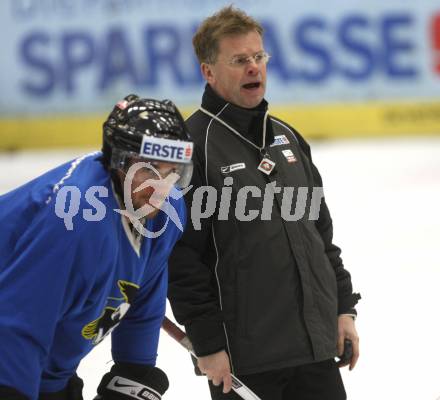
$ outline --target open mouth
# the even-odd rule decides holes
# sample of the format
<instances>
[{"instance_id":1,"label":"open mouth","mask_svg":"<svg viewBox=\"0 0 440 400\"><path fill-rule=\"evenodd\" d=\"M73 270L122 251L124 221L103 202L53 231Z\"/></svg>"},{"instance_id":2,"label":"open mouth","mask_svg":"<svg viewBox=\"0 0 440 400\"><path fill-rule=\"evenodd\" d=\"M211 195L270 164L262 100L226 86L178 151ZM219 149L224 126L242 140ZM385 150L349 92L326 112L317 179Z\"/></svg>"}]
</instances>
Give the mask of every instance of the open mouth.
<instances>
[{"instance_id":1,"label":"open mouth","mask_svg":"<svg viewBox=\"0 0 440 400\"><path fill-rule=\"evenodd\" d=\"M243 88L249 90L258 89L261 85L261 83L259 82L252 82L254 83L249 83L242 85Z\"/></svg>"}]
</instances>

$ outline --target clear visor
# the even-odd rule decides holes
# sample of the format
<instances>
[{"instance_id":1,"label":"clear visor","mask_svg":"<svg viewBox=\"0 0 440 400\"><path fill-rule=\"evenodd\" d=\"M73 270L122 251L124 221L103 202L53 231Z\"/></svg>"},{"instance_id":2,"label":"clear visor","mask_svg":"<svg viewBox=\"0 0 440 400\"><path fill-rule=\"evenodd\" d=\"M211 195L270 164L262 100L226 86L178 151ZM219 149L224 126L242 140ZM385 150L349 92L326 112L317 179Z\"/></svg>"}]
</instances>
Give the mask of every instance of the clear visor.
<instances>
[{"instance_id":1,"label":"clear visor","mask_svg":"<svg viewBox=\"0 0 440 400\"><path fill-rule=\"evenodd\" d=\"M190 183L193 170L193 165L192 161L181 163L160 160L148 158L132 152L114 150L112 153L111 168L121 170L126 174L131 167L135 166L137 173L147 180L150 179L172 179L176 187L183 188L187 187Z\"/></svg>"}]
</instances>

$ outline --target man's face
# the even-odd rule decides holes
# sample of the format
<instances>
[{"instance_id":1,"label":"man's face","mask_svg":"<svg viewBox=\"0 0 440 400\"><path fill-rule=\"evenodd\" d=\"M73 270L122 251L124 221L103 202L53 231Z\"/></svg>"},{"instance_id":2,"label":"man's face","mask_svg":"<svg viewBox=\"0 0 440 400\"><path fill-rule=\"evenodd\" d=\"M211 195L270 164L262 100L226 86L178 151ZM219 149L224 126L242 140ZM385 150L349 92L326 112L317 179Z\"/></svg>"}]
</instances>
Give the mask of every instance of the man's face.
<instances>
[{"instance_id":1,"label":"man's face","mask_svg":"<svg viewBox=\"0 0 440 400\"><path fill-rule=\"evenodd\" d=\"M226 36L219 41L219 51L216 62L213 64L202 63L201 67L204 77L217 94L227 101L244 108L252 108L258 105L262 100L264 96L266 87L266 62L256 62L252 57L263 53L264 51L262 38L259 33L253 31L243 35ZM242 65L233 61L245 57L249 57L248 62Z\"/></svg>"},{"instance_id":2,"label":"man's face","mask_svg":"<svg viewBox=\"0 0 440 400\"><path fill-rule=\"evenodd\" d=\"M171 173L179 173L179 168L178 164L159 161L150 161L142 159L131 162L130 167L136 166L136 162L143 164L138 164L140 168L135 171L134 174L126 173L126 174L119 170L119 174L123 188L126 178L131 180L130 190L131 202L135 211L147 205L150 211L145 217L148 219L154 218L159 212L160 208L171 189L174 182L166 179ZM139 190L141 185L146 186Z\"/></svg>"}]
</instances>

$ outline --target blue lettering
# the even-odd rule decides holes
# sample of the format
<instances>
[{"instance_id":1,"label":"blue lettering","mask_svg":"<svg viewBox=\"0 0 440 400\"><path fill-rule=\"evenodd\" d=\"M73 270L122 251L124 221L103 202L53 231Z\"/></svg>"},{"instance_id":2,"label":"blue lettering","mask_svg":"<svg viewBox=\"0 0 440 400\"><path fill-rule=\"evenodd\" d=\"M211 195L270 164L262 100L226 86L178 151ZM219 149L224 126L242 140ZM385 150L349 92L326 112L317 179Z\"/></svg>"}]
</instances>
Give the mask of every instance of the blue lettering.
<instances>
[{"instance_id":1,"label":"blue lettering","mask_svg":"<svg viewBox=\"0 0 440 400\"><path fill-rule=\"evenodd\" d=\"M185 79L179 67L178 59L181 52L181 42L179 39L179 34L175 28L171 26L163 26L148 27L145 31L144 35L146 50L146 54L150 63L150 68L146 85L156 87L159 82L159 72L160 72L167 68L171 70L175 82L179 85L184 85Z\"/></svg>"},{"instance_id":2,"label":"blue lettering","mask_svg":"<svg viewBox=\"0 0 440 400\"><path fill-rule=\"evenodd\" d=\"M31 95L38 96L47 96L54 88L56 79L55 68L45 56L42 50L47 48L50 41L49 35L39 32L34 32L25 37L20 46L20 55L23 60L24 64L38 71L43 76L39 83L29 79L32 74L27 72L25 73L27 79L20 83L24 91Z\"/></svg>"},{"instance_id":3,"label":"blue lettering","mask_svg":"<svg viewBox=\"0 0 440 400\"><path fill-rule=\"evenodd\" d=\"M175 153L176 147L174 146L170 146L171 150L170 158L174 158L175 157Z\"/></svg>"},{"instance_id":4,"label":"blue lettering","mask_svg":"<svg viewBox=\"0 0 440 400\"><path fill-rule=\"evenodd\" d=\"M168 157L169 155L169 147L171 146L165 145L162 148L162 157Z\"/></svg>"},{"instance_id":5,"label":"blue lettering","mask_svg":"<svg viewBox=\"0 0 440 400\"><path fill-rule=\"evenodd\" d=\"M289 80L291 74L293 75L295 71L290 71L287 67L283 56L284 52L281 48L277 37L277 33L273 25L268 22L263 22L264 30L264 40L265 50L271 55L270 66L269 72L274 73L278 73L280 79L285 80L285 81Z\"/></svg>"},{"instance_id":6,"label":"blue lettering","mask_svg":"<svg viewBox=\"0 0 440 400\"><path fill-rule=\"evenodd\" d=\"M101 62L101 72L99 84L98 83L99 89L104 90L110 86L118 79L125 77L134 85L138 85L140 83L138 80L136 75L135 64L129 44L129 40L127 40L125 32L120 28L114 28L108 32L103 50L103 54Z\"/></svg>"},{"instance_id":7,"label":"blue lettering","mask_svg":"<svg viewBox=\"0 0 440 400\"><path fill-rule=\"evenodd\" d=\"M151 143L149 142L145 142L144 145L143 150L143 154L147 154L146 155L150 154L151 150Z\"/></svg>"},{"instance_id":8,"label":"blue lettering","mask_svg":"<svg viewBox=\"0 0 440 400\"><path fill-rule=\"evenodd\" d=\"M339 66L340 71L347 79L356 81L366 79L373 74L375 63L374 51L362 39L365 35L366 31L370 28L368 20L365 17L357 15L346 17L342 22L339 28L338 37L341 45L360 60L360 67L356 68L346 65ZM358 31L359 35L355 35Z\"/></svg>"},{"instance_id":9,"label":"blue lettering","mask_svg":"<svg viewBox=\"0 0 440 400\"><path fill-rule=\"evenodd\" d=\"M160 153L161 147L159 144L153 144L152 147L151 154L152 156L156 155L156 156L160 157Z\"/></svg>"},{"instance_id":10,"label":"blue lettering","mask_svg":"<svg viewBox=\"0 0 440 400\"><path fill-rule=\"evenodd\" d=\"M183 148L177 148L177 158L179 159L183 159Z\"/></svg>"},{"instance_id":11,"label":"blue lettering","mask_svg":"<svg viewBox=\"0 0 440 400\"><path fill-rule=\"evenodd\" d=\"M41 17L46 18L46 19L54 16L71 18L72 14L75 10L74 6L77 1L69 0L10 0L11 12L13 17L17 19L25 19L29 20ZM91 0L87 5L93 2Z\"/></svg>"},{"instance_id":12,"label":"blue lettering","mask_svg":"<svg viewBox=\"0 0 440 400\"><path fill-rule=\"evenodd\" d=\"M89 34L81 32L65 33L62 38L62 63L63 67L62 70L64 74L64 86L67 93L73 93L75 88L74 79L78 72L85 67L91 64L94 58L94 43L92 38Z\"/></svg>"},{"instance_id":13,"label":"blue lettering","mask_svg":"<svg viewBox=\"0 0 440 400\"><path fill-rule=\"evenodd\" d=\"M326 35L326 24L322 19L316 18L307 18L299 23L295 32L295 36L299 47L304 53L309 55L318 62L318 67L313 71L302 69L300 72L303 79L310 82L317 82L325 80L329 75L331 73L332 61L329 51L322 44Z\"/></svg>"},{"instance_id":14,"label":"blue lettering","mask_svg":"<svg viewBox=\"0 0 440 400\"><path fill-rule=\"evenodd\" d=\"M198 63L191 49L190 35L197 26L190 21L184 26L175 26L168 24L137 26L137 32L119 25L113 26L103 31L37 31L31 31L21 39L19 50L20 61L24 67L20 82L23 96L48 96L57 90L75 96L90 82L88 78L96 76L95 91L104 91L116 86L136 88L159 89L163 79L175 86L197 88L202 81ZM413 79L420 73L415 55L417 43L411 34L414 27L414 16L408 12L379 14L374 17L368 13L356 12L340 17L326 18L313 15L300 18L286 32L272 20L263 21L265 48L272 56L268 71L282 82L303 81L303 86L326 82L331 79L365 83L381 74L388 79ZM164 157L183 157L182 150L168 146L159 149L151 144L145 144L143 150ZM19 0L13 12L16 18L27 18L35 14L35 6L25 8L25 0ZM129 34L143 35L133 38ZM287 40L283 40L285 34L289 35ZM290 56L295 50L295 58Z\"/></svg>"},{"instance_id":15,"label":"blue lettering","mask_svg":"<svg viewBox=\"0 0 440 400\"><path fill-rule=\"evenodd\" d=\"M406 78L418 76L418 72L415 66L405 65L398 62L407 55L409 59L415 59L414 54L409 54L414 52L414 43L409 40L404 40L403 36L398 34L397 30L407 28L411 26L413 21L410 15L406 14L402 14L398 15L393 15L385 17L382 23L382 37L384 45L383 50L385 72L392 78Z\"/></svg>"},{"instance_id":16,"label":"blue lettering","mask_svg":"<svg viewBox=\"0 0 440 400\"><path fill-rule=\"evenodd\" d=\"M200 69L200 65L198 60L193 50L191 45L192 41L191 39L197 31L200 21L192 24L189 33L184 41L188 47L185 48L185 54L188 54L191 59L190 66L188 69L189 74L187 79L187 83L191 85L201 85L201 88L204 83L204 79Z\"/></svg>"}]
</instances>

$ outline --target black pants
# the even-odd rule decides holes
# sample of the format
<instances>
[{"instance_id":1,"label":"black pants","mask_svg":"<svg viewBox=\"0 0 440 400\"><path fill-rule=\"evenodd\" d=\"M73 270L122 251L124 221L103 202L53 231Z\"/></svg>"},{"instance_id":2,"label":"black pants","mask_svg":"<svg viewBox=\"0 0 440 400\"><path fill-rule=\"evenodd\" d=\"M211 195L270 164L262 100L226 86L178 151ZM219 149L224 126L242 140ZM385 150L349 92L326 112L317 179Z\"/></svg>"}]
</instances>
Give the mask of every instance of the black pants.
<instances>
[{"instance_id":1,"label":"black pants","mask_svg":"<svg viewBox=\"0 0 440 400\"><path fill-rule=\"evenodd\" d=\"M305 365L278 370L255 374L238 376L238 378L263 400L346 400L346 395L340 372L334 360L332 359L326 361ZM222 394L222 385L214 386L210 380L209 383L212 400L243 400L232 390L227 394Z\"/></svg>"},{"instance_id":2,"label":"black pants","mask_svg":"<svg viewBox=\"0 0 440 400\"><path fill-rule=\"evenodd\" d=\"M40 393L38 400L83 400L82 391L84 385L82 379L75 374L68 382L67 386L62 390L58 392L52 393Z\"/></svg>"}]
</instances>

